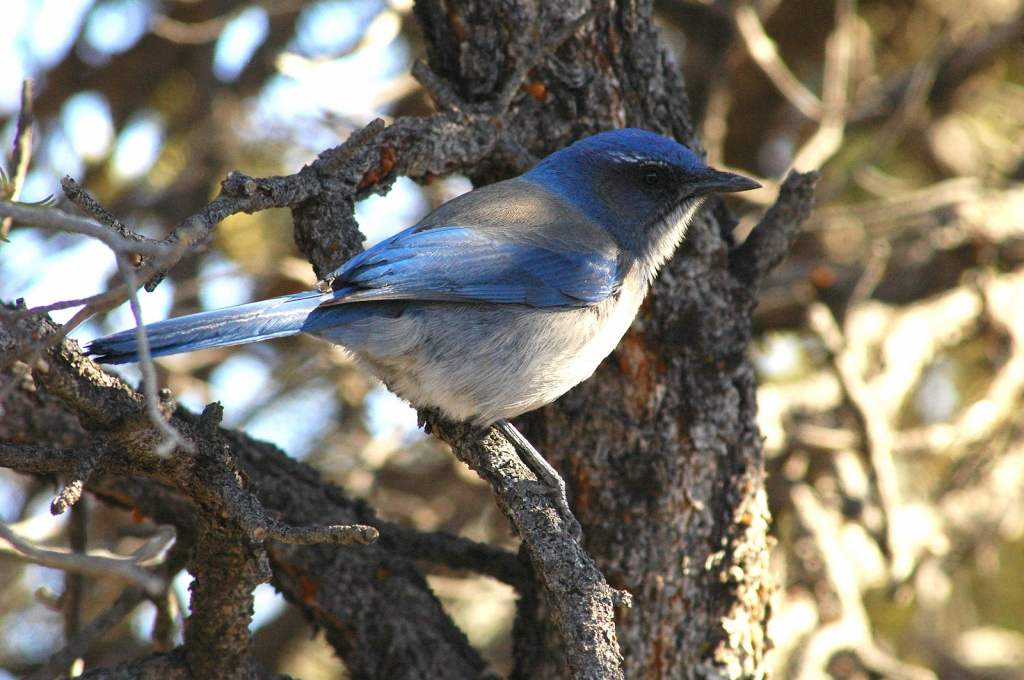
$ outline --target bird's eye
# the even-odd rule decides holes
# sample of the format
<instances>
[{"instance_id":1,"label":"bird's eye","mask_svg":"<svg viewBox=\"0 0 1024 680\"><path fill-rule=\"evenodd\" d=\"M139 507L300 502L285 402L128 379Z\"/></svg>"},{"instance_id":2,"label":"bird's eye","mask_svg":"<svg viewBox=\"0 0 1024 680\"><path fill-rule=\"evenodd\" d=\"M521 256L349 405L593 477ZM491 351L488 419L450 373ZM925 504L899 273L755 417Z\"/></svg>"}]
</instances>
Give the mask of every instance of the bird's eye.
<instances>
[{"instance_id":1,"label":"bird's eye","mask_svg":"<svg viewBox=\"0 0 1024 680\"><path fill-rule=\"evenodd\" d=\"M644 169L642 175L642 179L645 185L652 187L659 185L662 181L664 174L663 169L656 167L649 167Z\"/></svg>"}]
</instances>

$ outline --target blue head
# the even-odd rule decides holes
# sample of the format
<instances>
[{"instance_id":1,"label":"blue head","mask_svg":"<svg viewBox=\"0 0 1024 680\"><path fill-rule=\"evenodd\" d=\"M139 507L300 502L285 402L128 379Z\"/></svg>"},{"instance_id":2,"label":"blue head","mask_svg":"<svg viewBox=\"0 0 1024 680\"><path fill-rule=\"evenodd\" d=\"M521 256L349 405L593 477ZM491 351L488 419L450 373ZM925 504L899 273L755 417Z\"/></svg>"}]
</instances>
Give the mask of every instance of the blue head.
<instances>
[{"instance_id":1,"label":"blue head","mask_svg":"<svg viewBox=\"0 0 1024 680\"><path fill-rule=\"evenodd\" d=\"M554 192L606 229L620 247L634 255L655 272L678 245L693 214L708 194L749 190L760 187L759 183L746 177L709 168L688 148L670 139L639 129L623 129L603 133L584 139L547 157L522 177Z\"/></svg>"}]
</instances>

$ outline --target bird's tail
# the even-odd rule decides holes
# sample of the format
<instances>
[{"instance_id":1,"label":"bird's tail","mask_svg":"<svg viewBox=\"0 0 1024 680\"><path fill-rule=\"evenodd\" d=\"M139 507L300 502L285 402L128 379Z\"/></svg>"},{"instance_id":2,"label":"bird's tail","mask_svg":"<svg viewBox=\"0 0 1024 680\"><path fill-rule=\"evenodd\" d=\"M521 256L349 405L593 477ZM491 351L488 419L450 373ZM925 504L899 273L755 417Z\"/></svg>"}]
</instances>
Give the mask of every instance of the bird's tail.
<instances>
[{"instance_id":1,"label":"bird's tail","mask_svg":"<svg viewBox=\"0 0 1024 680\"><path fill-rule=\"evenodd\" d=\"M146 325L146 332L152 357L157 357L215 347L235 345L298 334L304 331L307 318L329 294L325 295L318 292L306 292L177 318ZM138 360L138 348L135 330L128 330L97 339L89 344L87 351L101 363L120 364Z\"/></svg>"}]
</instances>

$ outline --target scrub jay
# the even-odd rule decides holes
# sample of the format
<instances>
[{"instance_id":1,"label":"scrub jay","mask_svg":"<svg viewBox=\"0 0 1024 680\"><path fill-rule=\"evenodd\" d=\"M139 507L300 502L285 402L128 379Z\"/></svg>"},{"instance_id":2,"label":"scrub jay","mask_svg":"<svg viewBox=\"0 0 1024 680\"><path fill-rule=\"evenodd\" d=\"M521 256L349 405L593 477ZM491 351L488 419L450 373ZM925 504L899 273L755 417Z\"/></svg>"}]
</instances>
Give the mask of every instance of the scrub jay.
<instances>
[{"instance_id":1,"label":"scrub jay","mask_svg":"<svg viewBox=\"0 0 1024 680\"><path fill-rule=\"evenodd\" d=\"M667 138L635 128L595 134L547 157L524 175L473 190L440 206L417 223L351 259L318 284L316 290L160 322L146 326L153 357L307 333L349 349L356 361L414 407L434 407L447 417L481 426L495 425L513 444L528 466L556 492L560 509L566 508L562 479L507 420L551 402L591 375L627 331L660 267L679 245L697 208L709 194L750 190L762 186L752 179L706 167L691 150ZM92 342L88 351L106 364L138 360L134 331L124 331Z\"/></svg>"}]
</instances>

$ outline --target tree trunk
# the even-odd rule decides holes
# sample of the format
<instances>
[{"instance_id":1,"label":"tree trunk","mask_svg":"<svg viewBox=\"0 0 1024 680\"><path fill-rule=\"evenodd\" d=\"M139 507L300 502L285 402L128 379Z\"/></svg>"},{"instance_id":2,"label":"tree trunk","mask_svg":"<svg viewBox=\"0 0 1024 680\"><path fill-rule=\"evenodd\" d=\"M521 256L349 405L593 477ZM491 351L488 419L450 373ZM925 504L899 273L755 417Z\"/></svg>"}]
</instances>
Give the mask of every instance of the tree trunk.
<instances>
[{"instance_id":1,"label":"tree trunk","mask_svg":"<svg viewBox=\"0 0 1024 680\"><path fill-rule=\"evenodd\" d=\"M757 282L731 272L732 217L725 205L716 198L690 228L685 242L661 275L632 330L594 376L554 404L523 419L526 435L561 471L569 487L572 506L585 530L585 546L611 585L633 594L633 608L619 610L617 625L626 678L763 677L770 579L767 561L769 516L763 485L764 466L756 421L755 382L746 355ZM509 133L534 154L543 155L587 135L615 126L642 127L672 136L699 152L682 79L654 29L652 2L620 2L599 15L531 69L523 93L513 103ZM416 9L429 44L431 69L445 78L462 97L473 102L491 99L513 71L510 56L530 51L568 21L593 8L587 1L543 4L468 0L449 2L418 2ZM516 638L517 678L566 677L557 635L544 607L520 614Z\"/></svg>"}]
</instances>

